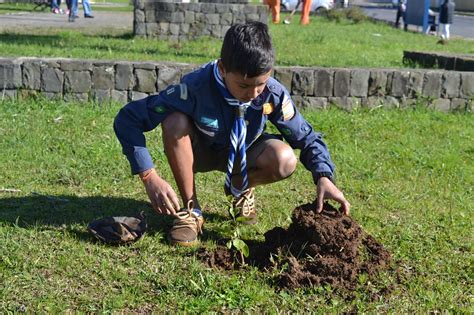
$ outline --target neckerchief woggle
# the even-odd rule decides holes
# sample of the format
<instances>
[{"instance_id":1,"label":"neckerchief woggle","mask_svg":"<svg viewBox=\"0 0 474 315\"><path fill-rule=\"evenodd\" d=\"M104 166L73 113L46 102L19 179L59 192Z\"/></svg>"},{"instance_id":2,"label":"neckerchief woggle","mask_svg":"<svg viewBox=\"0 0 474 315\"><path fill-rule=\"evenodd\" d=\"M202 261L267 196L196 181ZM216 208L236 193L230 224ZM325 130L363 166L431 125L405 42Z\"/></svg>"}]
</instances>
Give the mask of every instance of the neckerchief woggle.
<instances>
[{"instance_id":1,"label":"neckerchief woggle","mask_svg":"<svg viewBox=\"0 0 474 315\"><path fill-rule=\"evenodd\" d=\"M218 70L218 64L217 60L213 62L213 70L217 85L219 91L229 105L236 108L236 118L231 129L230 138L231 146L227 166L227 172L225 182L225 186L230 193L235 197L239 197L247 190L248 186L247 166L246 157L246 143L245 143L247 128L244 117L247 108L250 106L251 102L244 103L233 97L227 88ZM233 169L235 158L237 154L240 156L240 161L242 181L242 185L240 189L234 187L231 182Z\"/></svg>"}]
</instances>

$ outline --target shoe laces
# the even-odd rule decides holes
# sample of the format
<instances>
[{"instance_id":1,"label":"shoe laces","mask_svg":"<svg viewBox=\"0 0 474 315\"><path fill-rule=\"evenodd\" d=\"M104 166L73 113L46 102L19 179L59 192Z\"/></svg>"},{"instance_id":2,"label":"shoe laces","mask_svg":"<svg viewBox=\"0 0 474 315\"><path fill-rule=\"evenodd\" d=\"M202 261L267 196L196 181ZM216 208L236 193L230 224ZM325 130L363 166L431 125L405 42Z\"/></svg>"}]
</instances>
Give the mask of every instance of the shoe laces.
<instances>
[{"instance_id":1,"label":"shoe laces","mask_svg":"<svg viewBox=\"0 0 474 315\"><path fill-rule=\"evenodd\" d=\"M249 188L251 189L246 190L240 197L235 200L234 205L235 208L240 208L240 214L245 217L248 217L250 214L255 213L255 203L254 192L254 188Z\"/></svg>"},{"instance_id":2,"label":"shoe laces","mask_svg":"<svg viewBox=\"0 0 474 315\"><path fill-rule=\"evenodd\" d=\"M199 219L200 215L196 214L193 207L193 201L189 200L187 205L187 209L183 209L176 213L176 218L173 222L173 226L177 228L189 228L194 231L198 233L202 233L202 224L200 224Z\"/></svg>"}]
</instances>

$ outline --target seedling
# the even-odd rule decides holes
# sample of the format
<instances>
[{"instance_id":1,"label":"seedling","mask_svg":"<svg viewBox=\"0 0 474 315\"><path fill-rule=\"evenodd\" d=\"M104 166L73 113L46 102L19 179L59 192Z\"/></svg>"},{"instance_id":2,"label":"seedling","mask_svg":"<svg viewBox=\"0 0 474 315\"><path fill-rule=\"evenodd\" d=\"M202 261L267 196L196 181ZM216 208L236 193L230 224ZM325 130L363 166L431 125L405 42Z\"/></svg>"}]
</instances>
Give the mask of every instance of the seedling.
<instances>
[{"instance_id":1,"label":"seedling","mask_svg":"<svg viewBox=\"0 0 474 315\"><path fill-rule=\"evenodd\" d=\"M249 256L249 248L247 244L241 239L241 233L240 224L249 218L239 217L238 213L233 206L231 200L229 200L228 207L228 211L232 219L230 227L230 231L231 239L225 245L230 249L234 248L239 254L242 265L245 265L245 258Z\"/></svg>"}]
</instances>

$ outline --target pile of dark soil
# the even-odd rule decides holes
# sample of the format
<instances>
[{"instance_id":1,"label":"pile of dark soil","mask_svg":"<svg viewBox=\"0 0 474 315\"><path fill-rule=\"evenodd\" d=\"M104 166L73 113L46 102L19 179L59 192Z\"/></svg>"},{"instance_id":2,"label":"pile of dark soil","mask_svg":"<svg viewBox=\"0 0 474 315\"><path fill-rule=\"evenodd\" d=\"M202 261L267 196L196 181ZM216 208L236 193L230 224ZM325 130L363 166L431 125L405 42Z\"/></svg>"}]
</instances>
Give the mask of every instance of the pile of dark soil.
<instances>
[{"instance_id":1,"label":"pile of dark soil","mask_svg":"<svg viewBox=\"0 0 474 315\"><path fill-rule=\"evenodd\" d=\"M279 288L292 289L301 287L318 286L326 284L338 289L354 289L359 283L359 275L364 273L374 277L377 272L389 268L392 260L389 252L371 236L366 233L351 217L342 214L328 204L325 204L323 212L317 215L315 204L305 204L294 209L291 225L286 229L278 227L265 233L265 243L248 243L251 252L245 263L256 266L263 270L271 270L275 267L286 271L280 273L276 282ZM198 257L209 267L228 270L242 268L238 254L222 246L213 251L200 250Z\"/></svg>"}]
</instances>

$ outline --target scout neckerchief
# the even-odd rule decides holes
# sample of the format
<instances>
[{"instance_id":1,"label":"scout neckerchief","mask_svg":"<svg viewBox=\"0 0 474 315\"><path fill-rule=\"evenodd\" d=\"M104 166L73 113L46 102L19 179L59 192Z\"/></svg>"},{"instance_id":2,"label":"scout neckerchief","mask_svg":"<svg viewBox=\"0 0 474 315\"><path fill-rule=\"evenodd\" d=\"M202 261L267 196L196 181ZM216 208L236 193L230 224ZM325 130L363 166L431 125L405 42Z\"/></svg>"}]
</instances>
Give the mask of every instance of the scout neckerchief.
<instances>
[{"instance_id":1,"label":"scout neckerchief","mask_svg":"<svg viewBox=\"0 0 474 315\"><path fill-rule=\"evenodd\" d=\"M251 102L243 103L233 97L227 88L218 70L218 63L216 59L213 66L214 75L217 85L219 91L229 105L235 107L236 111L236 118L231 129L230 138L231 146L228 160L225 187L231 192L234 197L239 197L248 187L247 167L246 158L246 144L245 142L247 129L244 117L247 108ZM236 154L239 154L241 167L242 185L240 189L234 188L231 181L234 162Z\"/></svg>"}]
</instances>

